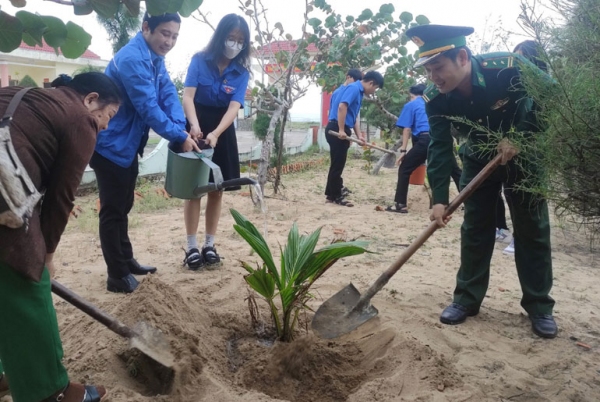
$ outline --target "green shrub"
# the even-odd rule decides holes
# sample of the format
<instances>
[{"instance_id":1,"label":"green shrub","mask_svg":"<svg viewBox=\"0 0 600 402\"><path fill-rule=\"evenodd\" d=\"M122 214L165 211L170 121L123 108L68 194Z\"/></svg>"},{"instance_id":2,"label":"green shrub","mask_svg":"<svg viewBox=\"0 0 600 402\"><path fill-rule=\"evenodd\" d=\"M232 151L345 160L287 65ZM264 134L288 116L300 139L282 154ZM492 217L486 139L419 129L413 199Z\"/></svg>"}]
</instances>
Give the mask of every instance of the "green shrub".
<instances>
[{"instance_id":1,"label":"green shrub","mask_svg":"<svg viewBox=\"0 0 600 402\"><path fill-rule=\"evenodd\" d=\"M26 75L20 80L18 85L24 87L31 87L36 88L34 87L39 87L37 83L28 75Z\"/></svg>"}]
</instances>

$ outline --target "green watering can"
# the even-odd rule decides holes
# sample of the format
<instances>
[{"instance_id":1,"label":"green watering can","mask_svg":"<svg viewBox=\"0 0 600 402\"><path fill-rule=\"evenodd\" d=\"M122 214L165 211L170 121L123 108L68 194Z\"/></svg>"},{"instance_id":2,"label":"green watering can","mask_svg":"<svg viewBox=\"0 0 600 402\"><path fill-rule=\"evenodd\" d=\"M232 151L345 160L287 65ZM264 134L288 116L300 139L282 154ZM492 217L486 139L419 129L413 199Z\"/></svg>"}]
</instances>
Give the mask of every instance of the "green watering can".
<instances>
[{"instance_id":1,"label":"green watering can","mask_svg":"<svg viewBox=\"0 0 600 402\"><path fill-rule=\"evenodd\" d=\"M224 181L220 167L211 161L214 151L212 148L204 149L200 153L194 152L189 152L177 153L174 149L178 144L169 143L168 150L165 189L171 196L182 199L197 199L212 191L219 191L226 188L258 184L255 180L248 178L238 178ZM209 182L209 177L212 170L214 182Z\"/></svg>"}]
</instances>

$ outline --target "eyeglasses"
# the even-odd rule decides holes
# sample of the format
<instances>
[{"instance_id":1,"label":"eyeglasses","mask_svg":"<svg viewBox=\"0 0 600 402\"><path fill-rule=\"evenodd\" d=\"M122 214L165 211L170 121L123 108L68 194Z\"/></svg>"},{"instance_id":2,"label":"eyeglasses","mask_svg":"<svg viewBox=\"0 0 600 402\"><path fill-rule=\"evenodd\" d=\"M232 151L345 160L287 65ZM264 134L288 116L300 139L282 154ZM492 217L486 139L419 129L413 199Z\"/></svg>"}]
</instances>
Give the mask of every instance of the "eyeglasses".
<instances>
[{"instance_id":1,"label":"eyeglasses","mask_svg":"<svg viewBox=\"0 0 600 402\"><path fill-rule=\"evenodd\" d=\"M244 42L237 42L236 40L228 39L227 39L225 43L227 47L233 48L238 50L242 50L246 47L245 46Z\"/></svg>"}]
</instances>

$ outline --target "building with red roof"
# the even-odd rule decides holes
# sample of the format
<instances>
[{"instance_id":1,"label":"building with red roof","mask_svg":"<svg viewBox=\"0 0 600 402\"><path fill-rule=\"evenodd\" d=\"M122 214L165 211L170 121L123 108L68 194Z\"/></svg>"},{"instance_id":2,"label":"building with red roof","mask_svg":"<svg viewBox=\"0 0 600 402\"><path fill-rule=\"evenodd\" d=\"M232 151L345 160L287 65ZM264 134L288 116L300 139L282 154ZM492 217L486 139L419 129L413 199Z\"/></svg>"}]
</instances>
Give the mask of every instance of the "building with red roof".
<instances>
[{"instance_id":1,"label":"building with red roof","mask_svg":"<svg viewBox=\"0 0 600 402\"><path fill-rule=\"evenodd\" d=\"M27 75L29 76L41 87L49 83L60 74L67 74L71 75L77 70L89 66L95 67L103 70L109 62L106 60L102 60L100 56L87 49L82 56L76 59L69 59L63 56L59 49L58 55L55 50L43 41L43 46L30 46L23 42L18 48L9 53L4 53L0 52L0 87L12 85L18 85L20 79Z\"/></svg>"}]
</instances>

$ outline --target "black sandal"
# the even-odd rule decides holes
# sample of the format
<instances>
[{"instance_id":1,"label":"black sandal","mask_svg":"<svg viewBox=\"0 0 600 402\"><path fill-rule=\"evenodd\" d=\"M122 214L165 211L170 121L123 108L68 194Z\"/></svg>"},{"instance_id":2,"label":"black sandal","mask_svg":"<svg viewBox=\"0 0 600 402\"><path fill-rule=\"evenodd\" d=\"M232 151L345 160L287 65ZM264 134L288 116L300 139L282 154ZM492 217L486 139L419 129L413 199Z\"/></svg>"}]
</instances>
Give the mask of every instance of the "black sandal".
<instances>
[{"instance_id":1,"label":"black sandal","mask_svg":"<svg viewBox=\"0 0 600 402\"><path fill-rule=\"evenodd\" d=\"M197 248L193 248L185 252L185 257L183 261L183 266L187 265L190 270L197 270L201 268L205 263L203 256Z\"/></svg>"},{"instance_id":2,"label":"black sandal","mask_svg":"<svg viewBox=\"0 0 600 402\"><path fill-rule=\"evenodd\" d=\"M84 387L84 393L83 398L80 402L100 402L107 397L108 393L104 387L100 387L103 391L99 391L98 387L89 385L79 385ZM44 402L60 402L64 400L71 384L70 382L63 390L45 400ZM102 393L102 396L99 394Z\"/></svg>"},{"instance_id":3,"label":"black sandal","mask_svg":"<svg viewBox=\"0 0 600 402\"><path fill-rule=\"evenodd\" d=\"M408 213L407 205L403 204L396 203L394 206L388 206L385 211L397 213L401 213L405 214Z\"/></svg>"},{"instance_id":4,"label":"black sandal","mask_svg":"<svg viewBox=\"0 0 600 402\"><path fill-rule=\"evenodd\" d=\"M217 265L221 262L221 258L217 253L216 248L213 246L207 246L202 249L202 255L206 264L206 265L211 266Z\"/></svg>"},{"instance_id":5,"label":"black sandal","mask_svg":"<svg viewBox=\"0 0 600 402\"><path fill-rule=\"evenodd\" d=\"M352 202L345 199L344 196L341 196L335 199L327 199L327 202L332 203L343 206L349 207L353 207L354 205Z\"/></svg>"}]
</instances>

